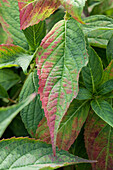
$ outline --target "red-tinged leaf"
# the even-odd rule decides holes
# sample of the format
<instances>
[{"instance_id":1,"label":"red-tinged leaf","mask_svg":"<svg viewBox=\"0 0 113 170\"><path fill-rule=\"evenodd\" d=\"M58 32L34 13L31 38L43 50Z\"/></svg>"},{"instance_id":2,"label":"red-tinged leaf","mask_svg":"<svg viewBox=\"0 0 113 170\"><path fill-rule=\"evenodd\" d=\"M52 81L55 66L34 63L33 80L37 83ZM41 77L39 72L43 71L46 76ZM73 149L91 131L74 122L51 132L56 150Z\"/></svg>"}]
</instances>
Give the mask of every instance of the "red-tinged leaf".
<instances>
[{"instance_id":1,"label":"red-tinged leaf","mask_svg":"<svg viewBox=\"0 0 113 170\"><path fill-rule=\"evenodd\" d=\"M73 19L71 19L66 21L64 20L58 22L42 41L41 46L41 47L38 52L39 58L39 60L37 57L37 64L39 79L39 92L41 99L43 108L44 108L46 119L47 117L48 124L50 131L53 148L54 153L55 155L56 139L56 138L58 130L60 123L70 104L73 99L76 98L78 91L78 83L79 73L82 67L86 65L88 60L87 54L86 51L85 39L82 31L78 22L77 22Z\"/></svg>"},{"instance_id":2,"label":"red-tinged leaf","mask_svg":"<svg viewBox=\"0 0 113 170\"><path fill-rule=\"evenodd\" d=\"M49 144L51 144L51 138L49 128L47 124L47 120L45 116L40 122L36 131L35 139L36 137L36 139L40 139L40 140L45 142Z\"/></svg>"},{"instance_id":3,"label":"red-tinged leaf","mask_svg":"<svg viewBox=\"0 0 113 170\"><path fill-rule=\"evenodd\" d=\"M85 144L89 158L90 159L94 159L98 161L99 162L92 165L92 166L94 170L99 170L103 169L107 170L111 170L113 166L113 128L107 124L95 114L96 113L91 112L88 117L87 121L85 125Z\"/></svg>"},{"instance_id":4,"label":"red-tinged leaf","mask_svg":"<svg viewBox=\"0 0 113 170\"><path fill-rule=\"evenodd\" d=\"M82 15L83 8L85 5L86 0L59 0L64 7L68 12L68 13L72 15L72 17L78 21L79 22L84 24L84 23L81 18L81 13Z\"/></svg>"},{"instance_id":5,"label":"red-tinged leaf","mask_svg":"<svg viewBox=\"0 0 113 170\"><path fill-rule=\"evenodd\" d=\"M35 24L37 24L41 21L48 17L59 7L60 3L58 0L31 0L33 1L27 0L18 0L18 3L20 11L20 23L21 27L19 28L24 29Z\"/></svg>"},{"instance_id":6,"label":"red-tinged leaf","mask_svg":"<svg viewBox=\"0 0 113 170\"><path fill-rule=\"evenodd\" d=\"M58 130L57 139L57 146L60 148L58 149L68 150L73 143L77 137L87 117L89 109L89 103L86 101L81 101L73 100L73 101L70 106L67 112L62 121ZM51 140L49 131L49 127L48 127L46 118L43 118L39 125L37 130L36 133L36 138L46 142L49 143L51 143Z\"/></svg>"}]
</instances>

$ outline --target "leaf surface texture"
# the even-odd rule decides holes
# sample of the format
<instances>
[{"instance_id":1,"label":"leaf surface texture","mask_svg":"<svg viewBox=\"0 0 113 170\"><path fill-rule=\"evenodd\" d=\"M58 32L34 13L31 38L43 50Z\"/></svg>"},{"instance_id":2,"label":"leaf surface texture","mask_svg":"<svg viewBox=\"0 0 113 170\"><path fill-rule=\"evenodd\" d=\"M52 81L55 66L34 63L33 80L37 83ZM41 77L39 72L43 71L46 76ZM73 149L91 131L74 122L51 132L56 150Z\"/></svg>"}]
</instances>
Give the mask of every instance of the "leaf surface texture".
<instances>
[{"instance_id":1,"label":"leaf surface texture","mask_svg":"<svg viewBox=\"0 0 113 170\"><path fill-rule=\"evenodd\" d=\"M86 65L88 60L86 49L85 41L83 33L78 22L73 19L71 19L67 21L63 20L57 23L53 28L46 36L42 41L41 46L41 47L38 52L37 59L37 66L39 78L39 92L42 103L48 123L50 131L53 146L53 150L55 151L56 139L57 133L60 123L68 108L72 100L77 96L78 90L78 83L79 73L82 67Z\"/></svg>"}]
</instances>

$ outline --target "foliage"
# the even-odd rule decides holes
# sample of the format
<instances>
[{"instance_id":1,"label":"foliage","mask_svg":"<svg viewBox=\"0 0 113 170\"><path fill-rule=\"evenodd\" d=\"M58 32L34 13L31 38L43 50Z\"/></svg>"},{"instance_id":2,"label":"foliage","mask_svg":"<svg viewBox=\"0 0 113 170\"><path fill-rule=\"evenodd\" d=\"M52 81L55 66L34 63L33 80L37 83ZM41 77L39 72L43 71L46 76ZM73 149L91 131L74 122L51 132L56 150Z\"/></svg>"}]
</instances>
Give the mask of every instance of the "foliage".
<instances>
[{"instance_id":1,"label":"foliage","mask_svg":"<svg viewBox=\"0 0 113 170\"><path fill-rule=\"evenodd\" d=\"M103 169L107 170L113 168L113 18L113 2L110 0L34 0L0 0L0 16L1 20L0 31L1 35L0 46L0 135L1 139L0 144L0 169L44 169L48 170L53 169L76 169L76 170L89 169L99 170Z\"/></svg>"}]
</instances>

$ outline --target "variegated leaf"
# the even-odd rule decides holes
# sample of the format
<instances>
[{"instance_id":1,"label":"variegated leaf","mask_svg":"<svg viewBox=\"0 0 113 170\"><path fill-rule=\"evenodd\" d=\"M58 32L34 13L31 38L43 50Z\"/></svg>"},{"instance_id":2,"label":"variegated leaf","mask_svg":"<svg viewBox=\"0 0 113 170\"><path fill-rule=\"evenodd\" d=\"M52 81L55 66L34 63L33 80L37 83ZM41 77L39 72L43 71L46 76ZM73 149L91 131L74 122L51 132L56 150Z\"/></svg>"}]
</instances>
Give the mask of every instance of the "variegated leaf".
<instances>
[{"instance_id":1,"label":"variegated leaf","mask_svg":"<svg viewBox=\"0 0 113 170\"><path fill-rule=\"evenodd\" d=\"M78 136L79 133L87 117L89 109L90 104L86 101L88 100L84 101L73 100L73 102L71 103L69 108L62 121L58 130L57 139L57 145L59 148L60 149L69 150L70 147ZM36 138L46 142L49 143L51 143L51 140L46 118L43 118L38 127L36 133Z\"/></svg>"},{"instance_id":2,"label":"variegated leaf","mask_svg":"<svg viewBox=\"0 0 113 170\"><path fill-rule=\"evenodd\" d=\"M51 137L54 153L55 153L56 142L56 138L58 130L60 123L70 104L73 99L77 96L78 90L78 83L79 73L82 67L86 65L88 60L87 54L86 52L85 39L83 33L78 22L77 22L73 19L71 19L66 21L64 20L58 22L42 41L41 46L41 47L38 52L37 63L38 72L39 78L39 91L42 103L48 123L50 130Z\"/></svg>"},{"instance_id":3,"label":"variegated leaf","mask_svg":"<svg viewBox=\"0 0 113 170\"><path fill-rule=\"evenodd\" d=\"M90 160L91 159L96 159L98 162L92 165L93 170L100 170L102 169L107 170L111 170L113 166L113 128L110 126L96 115L94 112L90 112L89 116L85 125L85 143L86 149Z\"/></svg>"},{"instance_id":4,"label":"variegated leaf","mask_svg":"<svg viewBox=\"0 0 113 170\"><path fill-rule=\"evenodd\" d=\"M20 11L20 21L21 29L24 29L30 26L37 24L41 21L48 17L58 8L60 4L59 0L18 0L18 3Z\"/></svg>"},{"instance_id":5,"label":"variegated leaf","mask_svg":"<svg viewBox=\"0 0 113 170\"><path fill-rule=\"evenodd\" d=\"M81 23L84 23L81 18L81 13L82 15L83 8L85 5L86 0L59 0L64 7L68 12L68 13L72 15L72 17Z\"/></svg>"}]
</instances>

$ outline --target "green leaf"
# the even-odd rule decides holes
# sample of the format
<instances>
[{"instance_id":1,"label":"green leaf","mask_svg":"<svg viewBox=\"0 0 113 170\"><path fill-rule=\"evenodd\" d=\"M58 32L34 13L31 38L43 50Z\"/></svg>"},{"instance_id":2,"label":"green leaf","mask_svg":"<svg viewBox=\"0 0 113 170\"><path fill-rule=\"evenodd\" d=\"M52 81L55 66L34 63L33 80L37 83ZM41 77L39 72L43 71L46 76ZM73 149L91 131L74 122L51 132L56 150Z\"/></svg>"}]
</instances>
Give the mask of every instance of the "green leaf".
<instances>
[{"instance_id":1,"label":"green leaf","mask_svg":"<svg viewBox=\"0 0 113 170\"><path fill-rule=\"evenodd\" d=\"M5 90L3 86L0 85L0 98L8 98L8 94L6 90Z\"/></svg>"},{"instance_id":2,"label":"green leaf","mask_svg":"<svg viewBox=\"0 0 113 170\"><path fill-rule=\"evenodd\" d=\"M42 170L44 169L46 170L57 169L57 168L69 165L80 163L93 163L97 161L86 160L88 159L83 159L68 153L68 152L61 150L60 152L57 148L56 157L53 156L52 148L51 145L49 145L40 141L32 139L26 138L10 138L12 139L2 140L0 143L0 156L1 154L0 161L0 169L6 170L7 169L18 169L26 170L26 169L30 170L34 169L38 170Z\"/></svg>"},{"instance_id":3,"label":"green leaf","mask_svg":"<svg viewBox=\"0 0 113 170\"><path fill-rule=\"evenodd\" d=\"M69 108L67 112L63 118L63 120L61 122L60 126L58 130L57 139L57 145L59 148L60 149L69 150L70 147L78 136L79 133L87 117L90 105L89 106L89 102L85 101L79 101L74 99L72 103L71 103ZM36 136L35 138L42 140L48 143L51 143L50 134L49 129L47 123L47 121L44 117L40 123L38 127L36 132Z\"/></svg>"},{"instance_id":4,"label":"green leaf","mask_svg":"<svg viewBox=\"0 0 113 170\"><path fill-rule=\"evenodd\" d=\"M35 51L38 46L39 46L41 41L44 37L46 34L46 26L45 21L41 21L43 22L40 22L37 24L29 27L24 30L23 31L25 36L27 40L29 45L30 45L31 49L31 50Z\"/></svg>"},{"instance_id":5,"label":"green leaf","mask_svg":"<svg viewBox=\"0 0 113 170\"><path fill-rule=\"evenodd\" d=\"M109 80L100 86L99 87L97 91L99 95L103 95L112 91L113 89L113 79Z\"/></svg>"},{"instance_id":6,"label":"green leaf","mask_svg":"<svg viewBox=\"0 0 113 170\"><path fill-rule=\"evenodd\" d=\"M78 100L87 100L92 98L92 95L89 90L88 90L84 88L80 88L78 94L76 98Z\"/></svg>"},{"instance_id":7,"label":"green leaf","mask_svg":"<svg viewBox=\"0 0 113 170\"><path fill-rule=\"evenodd\" d=\"M83 9L83 8L85 5L86 0L58 0L62 3L60 4L63 5L66 10L67 10L69 14L71 14L73 18L82 23L83 23L82 18L81 20L81 16Z\"/></svg>"},{"instance_id":8,"label":"green leaf","mask_svg":"<svg viewBox=\"0 0 113 170\"><path fill-rule=\"evenodd\" d=\"M52 28L58 21L63 20L65 14L64 9L64 7L63 9L61 5L61 9L59 6L58 10L53 13L50 17L46 19L47 23L46 21L47 26L47 30L50 31Z\"/></svg>"},{"instance_id":9,"label":"green leaf","mask_svg":"<svg viewBox=\"0 0 113 170\"><path fill-rule=\"evenodd\" d=\"M109 63L108 64L106 53L106 49L104 48L93 47L94 49L97 53L100 58L101 58L104 70L108 65Z\"/></svg>"},{"instance_id":10,"label":"green leaf","mask_svg":"<svg viewBox=\"0 0 113 170\"><path fill-rule=\"evenodd\" d=\"M106 51L108 62L112 62L111 61L113 58L113 35L112 35L108 43Z\"/></svg>"},{"instance_id":11,"label":"green leaf","mask_svg":"<svg viewBox=\"0 0 113 170\"><path fill-rule=\"evenodd\" d=\"M112 59L108 66L104 71L104 73L102 83L104 83L109 80L112 79L113 79L113 61Z\"/></svg>"},{"instance_id":12,"label":"green leaf","mask_svg":"<svg viewBox=\"0 0 113 170\"><path fill-rule=\"evenodd\" d=\"M84 20L85 24L82 25L85 36L87 36L88 40L89 43L94 46L106 48L109 40L111 37L113 33L113 19L105 16L103 15L93 15L95 16L86 17Z\"/></svg>"},{"instance_id":13,"label":"green leaf","mask_svg":"<svg viewBox=\"0 0 113 170\"><path fill-rule=\"evenodd\" d=\"M17 66L21 66L24 72L26 73L27 71L27 69L33 57L33 55L26 54L28 53L22 48L18 46L14 45L6 45L2 44L4 45L0 45L0 70L1 68L10 67Z\"/></svg>"},{"instance_id":14,"label":"green leaf","mask_svg":"<svg viewBox=\"0 0 113 170\"><path fill-rule=\"evenodd\" d=\"M69 150L69 152L73 154L74 155L81 157L82 155L82 158L87 159L88 159L88 157L85 146L84 137L84 126L83 126L77 138ZM91 164L83 163L79 164L76 164L75 166L76 170L91 170ZM71 168L70 170L72 170ZM74 168L73 170L75 170Z\"/></svg>"},{"instance_id":15,"label":"green leaf","mask_svg":"<svg viewBox=\"0 0 113 170\"><path fill-rule=\"evenodd\" d=\"M113 11L113 1L111 0L101 0L101 4L100 2L97 6L94 7L91 13L91 15L94 14L92 15L96 14L100 14L104 13L104 15L106 11L110 9L112 9Z\"/></svg>"},{"instance_id":16,"label":"green leaf","mask_svg":"<svg viewBox=\"0 0 113 170\"><path fill-rule=\"evenodd\" d=\"M20 77L11 70L7 69L4 69L0 70L0 84L5 88L3 89L8 90L14 85L18 82L20 81Z\"/></svg>"},{"instance_id":17,"label":"green leaf","mask_svg":"<svg viewBox=\"0 0 113 170\"><path fill-rule=\"evenodd\" d=\"M97 170L108 170L112 169L113 161L113 128L107 124L101 119L93 112L90 112L90 113L87 120L85 124L85 134L84 132L85 140L85 144L89 159L94 159L98 161L96 164L92 164L92 169Z\"/></svg>"},{"instance_id":18,"label":"green leaf","mask_svg":"<svg viewBox=\"0 0 113 170\"><path fill-rule=\"evenodd\" d=\"M103 96L106 98L113 98L113 91L109 93Z\"/></svg>"},{"instance_id":19,"label":"green leaf","mask_svg":"<svg viewBox=\"0 0 113 170\"><path fill-rule=\"evenodd\" d=\"M79 23L75 20L71 18L70 20L63 20L58 22L42 41L41 46L38 52L37 59L37 64L39 79L39 92L42 103L48 123L50 130L52 142L54 152L55 154L56 138L57 134L60 123L68 108L73 99L77 96L78 90L78 83L79 73L82 67L86 65L88 60L85 42L85 39L81 28Z\"/></svg>"},{"instance_id":20,"label":"green leaf","mask_svg":"<svg viewBox=\"0 0 113 170\"><path fill-rule=\"evenodd\" d=\"M87 0L88 6L91 6L89 7L93 6L93 7L101 3L102 0Z\"/></svg>"},{"instance_id":21,"label":"green leaf","mask_svg":"<svg viewBox=\"0 0 113 170\"><path fill-rule=\"evenodd\" d=\"M103 69L102 62L98 55L97 54L94 50L93 48L89 47L88 46L89 61L88 66L84 67L82 70L83 79L86 87L88 90L93 91L93 93L95 92L99 84L101 83L103 75Z\"/></svg>"},{"instance_id":22,"label":"green leaf","mask_svg":"<svg viewBox=\"0 0 113 170\"><path fill-rule=\"evenodd\" d=\"M50 16L60 5L60 4L59 0L31 0L33 1L25 0L18 0L18 2L20 13L20 23L21 27L19 28L24 29L30 26L37 24L41 21L42 21Z\"/></svg>"},{"instance_id":23,"label":"green leaf","mask_svg":"<svg viewBox=\"0 0 113 170\"><path fill-rule=\"evenodd\" d=\"M29 135L25 127L23 122L22 121L21 116L20 118L20 114L18 114L12 121L9 126L9 130L10 128L13 133L15 137L18 137L23 136L21 137L29 136Z\"/></svg>"},{"instance_id":24,"label":"green leaf","mask_svg":"<svg viewBox=\"0 0 113 170\"><path fill-rule=\"evenodd\" d=\"M18 45L26 49L28 49L28 45L25 37L23 33L20 29L20 25L19 12L18 4L17 0L6 0L8 1L1 0L0 3L1 4L0 8L1 22L3 27L6 32L7 32L9 38L10 37L13 40L10 40L14 43L12 44Z\"/></svg>"},{"instance_id":25,"label":"green leaf","mask_svg":"<svg viewBox=\"0 0 113 170\"><path fill-rule=\"evenodd\" d=\"M19 103L12 106L11 106L4 108L0 108L0 138L8 126L17 114L27 105L33 100L36 95L35 93L30 96L25 100Z\"/></svg>"},{"instance_id":26,"label":"green leaf","mask_svg":"<svg viewBox=\"0 0 113 170\"><path fill-rule=\"evenodd\" d=\"M113 109L110 104L106 101L101 99L94 99L96 100L92 100L91 105L92 108L96 114L108 124L113 127Z\"/></svg>"},{"instance_id":27,"label":"green leaf","mask_svg":"<svg viewBox=\"0 0 113 170\"><path fill-rule=\"evenodd\" d=\"M34 137L36 132L37 127L39 123L42 119L44 115L44 112L41 106L42 106L40 99L39 93L34 100L21 111L21 116L22 120L24 123L26 128L31 136ZM28 96L34 92L38 92L38 86L39 88L38 81L37 70L33 71L35 72L30 73L30 74L24 84L22 90L20 94L20 101L23 101Z\"/></svg>"}]
</instances>

